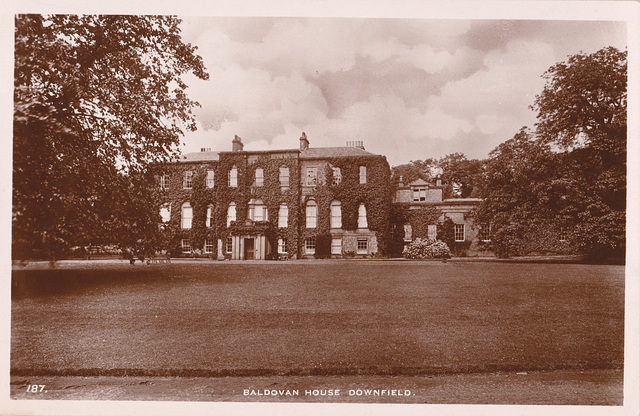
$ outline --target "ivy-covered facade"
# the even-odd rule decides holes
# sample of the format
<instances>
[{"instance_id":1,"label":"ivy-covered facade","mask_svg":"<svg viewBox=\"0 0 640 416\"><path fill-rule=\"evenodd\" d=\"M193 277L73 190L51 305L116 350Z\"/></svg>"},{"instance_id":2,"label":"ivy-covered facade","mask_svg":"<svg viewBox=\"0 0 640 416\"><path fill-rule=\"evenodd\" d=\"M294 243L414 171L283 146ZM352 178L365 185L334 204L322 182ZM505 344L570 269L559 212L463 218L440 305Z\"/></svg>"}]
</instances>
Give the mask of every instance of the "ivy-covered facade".
<instances>
[{"instance_id":1,"label":"ivy-covered facade","mask_svg":"<svg viewBox=\"0 0 640 416\"><path fill-rule=\"evenodd\" d=\"M236 136L232 143L232 151L218 152L204 151L185 155L179 160L162 167L158 173L160 210L164 245L172 256L223 258L242 260L254 259L347 257L358 256L369 257L387 254L389 246L392 191L390 181L390 169L385 157L367 152L360 142L352 142L343 147L311 147L304 132L299 141L299 148L269 151L244 151L241 139Z\"/></svg>"},{"instance_id":2,"label":"ivy-covered facade","mask_svg":"<svg viewBox=\"0 0 640 416\"><path fill-rule=\"evenodd\" d=\"M444 187L439 178L433 184L420 178L408 184L404 184L400 178L400 182L395 189L391 222L393 229L392 238L393 254L397 254L402 251L403 247L417 238L429 238L442 240L448 245L453 255L460 256L489 254L491 239L490 225L484 224L476 224L473 219L473 212L482 201L480 198L457 198L443 199L443 191Z\"/></svg>"}]
</instances>

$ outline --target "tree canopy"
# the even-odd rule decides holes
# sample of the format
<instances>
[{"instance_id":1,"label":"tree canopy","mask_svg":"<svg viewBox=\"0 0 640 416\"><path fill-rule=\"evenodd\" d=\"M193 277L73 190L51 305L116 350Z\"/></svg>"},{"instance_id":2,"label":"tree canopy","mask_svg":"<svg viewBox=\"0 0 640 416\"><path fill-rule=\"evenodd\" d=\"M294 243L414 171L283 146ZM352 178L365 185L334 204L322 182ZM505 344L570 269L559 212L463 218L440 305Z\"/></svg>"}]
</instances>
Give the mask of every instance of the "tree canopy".
<instances>
[{"instance_id":1,"label":"tree canopy","mask_svg":"<svg viewBox=\"0 0 640 416\"><path fill-rule=\"evenodd\" d=\"M609 47L589 55L581 53L551 67L543 76L547 82L541 94L537 96L533 107L538 113L538 121L534 133L524 128L510 140L497 147L486 162L483 192L484 201L478 212L478 220L493 223L492 239L495 251L502 255L519 254L519 246L534 232L540 233L543 228L565 228L574 247L591 257L623 257L625 248L626 188L626 89L627 53Z\"/></svg>"},{"instance_id":2,"label":"tree canopy","mask_svg":"<svg viewBox=\"0 0 640 416\"><path fill-rule=\"evenodd\" d=\"M402 180L405 185L417 179L421 178L431 182L435 179L433 174L434 168L440 168L441 172L440 176L445 187L443 192L444 198L464 198L477 196L480 188L480 182L482 179L482 171L483 161L475 159L469 159L462 153L453 153L437 159L433 158L428 158L424 160L416 160L409 163L393 167L393 182L397 184L402 176Z\"/></svg>"},{"instance_id":3,"label":"tree canopy","mask_svg":"<svg viewBox=\"0 0 640 416\"><path fill-rule=\"evenodd\" d=\"M125 225L136 228L141 224L123 207L126 202L145 200L145 204L135 204L153 218L149 185L150 164L167 161L177 153L177 145L185 130L195 130L195 122L192 110L198 103L187 98L184 75L190 73L203 80L209 79L202 60L196 53L196 47L182 42L178 19L171 16L59 15L18 15L15 19L14 125L13 168L13 230L14 256L21 256L34 249L52 254L66 246L103 239L112 240L120 238L111 234Z\"/></svg>"}]
</instances>

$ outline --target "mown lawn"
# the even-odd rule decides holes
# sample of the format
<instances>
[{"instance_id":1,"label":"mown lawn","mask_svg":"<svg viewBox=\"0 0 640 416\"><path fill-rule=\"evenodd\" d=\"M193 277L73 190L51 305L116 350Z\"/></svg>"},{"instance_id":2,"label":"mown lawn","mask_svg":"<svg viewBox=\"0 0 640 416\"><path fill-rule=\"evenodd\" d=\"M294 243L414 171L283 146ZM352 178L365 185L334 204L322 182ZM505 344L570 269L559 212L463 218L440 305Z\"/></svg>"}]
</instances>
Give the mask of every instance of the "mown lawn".
<instances>
[{"instance_id":1,"label":"mown lawn","mask_svg":"<svg viewBox=\"0 0 640 416\"><path fill-rule=\"evenodd\" d=\"M51 270L15 270L12 276L12 316L11 367L13 374L195 375L326 374L423 374L449 372L463 372L622 368L624 351L624 267L569 264L524 264L481 262L474 263L329 261L325 262L251 264L210 262L176 263L165 265L100 264Z\"/></svg>"}]
</instances>

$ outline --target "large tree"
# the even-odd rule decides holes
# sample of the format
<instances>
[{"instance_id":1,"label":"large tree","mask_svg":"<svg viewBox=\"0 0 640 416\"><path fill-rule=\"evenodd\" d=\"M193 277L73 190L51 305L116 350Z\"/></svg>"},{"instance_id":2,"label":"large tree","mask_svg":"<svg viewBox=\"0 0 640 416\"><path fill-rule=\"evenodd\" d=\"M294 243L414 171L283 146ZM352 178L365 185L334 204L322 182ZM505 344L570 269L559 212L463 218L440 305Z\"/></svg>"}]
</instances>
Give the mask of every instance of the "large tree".
<instances>
[{"instance_id":1,"label":"large tree","mask_svg":"<svg viewBox=\"0 0 640 416\"><path fill-rule=\"evenodd\" d=\"M196 129L192 110L197 104L186 96L185 74L194 73L199 79L209 79L202 60L195 52L196 47L182 42L178 19L170 16L38 15L18 15L15 19L14 134L13 153L13 239L15 256L23 256L35 249L53 255L70 245L117 239L126 223L133 228L128 238L139 231L141 210L153 218L149 165L167 161L174 156L185 129ZM131 200L134 183L137 212L123 209Z\"/></svg>"},{"instance_id":2,"label":"large tree","mask_svg":"<svg viewBox=\"0 0 640 416\"><path fill-rule=\"evenodd\" d=\"M565 157L565 174L581 188L582 200L576 203L573 221L575 239L581 248L591 256L598 257L613 255L620 256L625 252L627 124L627 52L608 47L591 54L582 53L569 57L568 61L554 65L543 76L547 82L541 94L537 96L533 108L539 113L536 133L540 140L567 150Z\"/></svg>"},{"instance_id":3,"label":"large tree","mask_svg":"<svg viewBox=\"0 0 640 416\"><path fill-rule=\"evenodd\" d=\"M500 255L520 254L520 248L525 242L540 237L530 234L547 226L565 227L569 231L570 240L577 249L594 258L624 256L625 242L626 177L626 101L627 54L610 47L591 54L581 53L551 67L543 76L547 81L542 93L536 97L533 107L538 113L538 122L534 133L525 129L493 151L485 166L484 201L478 212L479 220L493 222L494 233L492 240Z\"/></svg>"}]
</instances>

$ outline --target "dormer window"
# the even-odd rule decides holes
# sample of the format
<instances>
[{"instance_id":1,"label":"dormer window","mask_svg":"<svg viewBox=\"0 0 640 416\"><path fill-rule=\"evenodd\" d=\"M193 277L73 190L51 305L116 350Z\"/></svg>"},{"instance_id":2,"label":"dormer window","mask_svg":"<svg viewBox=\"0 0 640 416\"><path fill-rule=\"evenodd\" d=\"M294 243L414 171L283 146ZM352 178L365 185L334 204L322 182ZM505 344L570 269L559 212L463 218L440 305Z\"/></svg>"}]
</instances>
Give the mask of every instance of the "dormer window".
<instances>
[{"instance_id":1,"label":"dormer window","mask_svg":"<svg viewBox=\"0 0 640 416\"><path fill-rule=\"evenodd\" d=\"M423 187L419 187L421 188L413 188L413 201L426 201L426 195L427 189Z\"/></svg>"}]
</instances>

